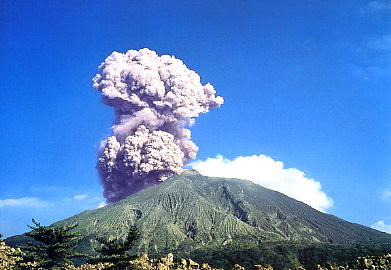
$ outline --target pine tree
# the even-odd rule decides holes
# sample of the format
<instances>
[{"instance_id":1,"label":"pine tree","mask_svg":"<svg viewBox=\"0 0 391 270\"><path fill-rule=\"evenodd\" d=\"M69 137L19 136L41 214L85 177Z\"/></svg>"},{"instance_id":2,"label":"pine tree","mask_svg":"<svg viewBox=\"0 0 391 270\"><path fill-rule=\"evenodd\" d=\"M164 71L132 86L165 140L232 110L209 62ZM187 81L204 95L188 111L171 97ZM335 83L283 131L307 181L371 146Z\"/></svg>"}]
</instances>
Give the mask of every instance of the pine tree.
<instances>
[{"instance_id":1,"label":"pine tree","mask_svg":"<svg viewBox=\"0 0 391 270\"><path fill-rule=\"evenodd\" d=\"M78 224L52 227L43 226L32 218L33 226L27 226L33 230L25 234L30 237L35 241L29 243L29 245L21 248L25 253L23 263L35 261L40 269L64 269L63 267L67 264L71 264L71 258L84 257L85 255L69 250L76 246L82 239L78 232L69 232L78 226Z\"/></svg>"},{"instance_id":2,"label":"pine tree","mask_svg":"<svg viewBox=\"0 0 391 270\"><path fill-rule=\"evenodd\" d=\"M101 255L93 259L89 260L89 262L94 263L111 263L114 265L109 269L130 269L129 261L135 259L137 256L129 253L129 250L132 249L140 235L139 230L135 226L131 226L128 232L125 237L125 239L121 241L118 237L110 238L105 238L99 236L95 238L99 245L93 249Z\"/></svg>"}]
</instances>

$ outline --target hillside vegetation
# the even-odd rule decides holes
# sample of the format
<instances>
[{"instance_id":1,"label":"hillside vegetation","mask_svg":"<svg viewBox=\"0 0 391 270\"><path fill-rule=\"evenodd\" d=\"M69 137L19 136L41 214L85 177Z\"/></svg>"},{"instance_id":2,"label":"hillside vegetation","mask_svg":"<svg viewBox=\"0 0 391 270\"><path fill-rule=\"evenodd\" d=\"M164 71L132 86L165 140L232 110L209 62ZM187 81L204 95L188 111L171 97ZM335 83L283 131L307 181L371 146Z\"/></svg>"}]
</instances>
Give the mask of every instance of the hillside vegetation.
<instances>
[{"instance_id":1,"label":"hillside vegetation","mask_svg":"<svg viewBox=\"0 0 391 270\"><path fill-rule=\"evenodd\" d=\"M179 256L210 263L214 267L232 267L235 263L240 262L247 267L260 263L268 263L279 269L301 265L309 267L328 261L345 263L359 256L385 254L390 248L391 235L377 231L361 225L348 222L334 216L320 212L303 203L245 180L223 178L205 177L192 169L178 176L173 177L159 185L147 188L120 201L99 209L83 212L70 218L58 222L52 225L64 226L79 223L78 230L85 238L76 246L78 251L94 255L92 244L95 237L124 236L130 227L134 225L139 228L140 236L133 251L137 253L146 253L153 257L163 256L171 252ZM14 245L26 242L26 238L18 236L7 239L7 243Z\"/></svg>"}]
</instances>

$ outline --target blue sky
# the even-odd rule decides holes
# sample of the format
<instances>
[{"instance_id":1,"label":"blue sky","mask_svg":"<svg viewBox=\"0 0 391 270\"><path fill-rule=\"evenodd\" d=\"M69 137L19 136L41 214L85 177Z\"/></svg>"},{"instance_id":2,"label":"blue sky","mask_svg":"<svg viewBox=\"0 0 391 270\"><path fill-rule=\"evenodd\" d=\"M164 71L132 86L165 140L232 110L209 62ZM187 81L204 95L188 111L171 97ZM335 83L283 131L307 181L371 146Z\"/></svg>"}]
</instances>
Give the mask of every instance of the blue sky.
<instances>
[{"instance_id":1,"label":"blue sky","mask_svg":"<svg viewBox=\"0 0 391 270\"><path fill-rule=\"evenodd\" d=\"M391 1L332 0L328 1L50 1L20 1L2 0L0 4L0 101L0 121L1 125L0 142L0 232L7 236L25 231L32 217L47 224L87 209L94 209L103 201L102 190L95 167L99 141L109 134L114 115L112 109L100 103L99 93L93 90L91 80L96 73L98 65L113 51L125 52L130 49L151 48L159 54L174 55L199 74L203 83L211 82L226 102L222 107L199 117L192 129L192 138L199 147L198 159L203 160L221 155L230 161L240 156L263 155L284 163L285 168L298 168L308 178L320 183L322 191L334 202L326 211L349 221L390 230L391 218L390 106L391 90Z\"/></svg>"}]
</instances>

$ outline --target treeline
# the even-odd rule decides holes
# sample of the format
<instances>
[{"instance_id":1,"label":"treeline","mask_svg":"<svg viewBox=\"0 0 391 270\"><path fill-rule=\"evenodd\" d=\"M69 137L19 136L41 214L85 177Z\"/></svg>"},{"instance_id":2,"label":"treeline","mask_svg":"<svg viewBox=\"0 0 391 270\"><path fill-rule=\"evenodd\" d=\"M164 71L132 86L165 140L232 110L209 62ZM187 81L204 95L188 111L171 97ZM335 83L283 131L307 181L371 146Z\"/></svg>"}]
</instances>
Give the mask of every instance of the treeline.
<instances>
[{"instance_id":1,"label":"treeline","mask_svg":"<svg viewBox=\"0 0 391 270\"><path fill-rule=\"evenodd\" d=\"M367 246L359 244L346 246L333 244L308 242L277 241L265 242L253 242L248 239L244 239L235 245L217 246L213 248L199 249L190 253L180 255L199 261L209 263L208 269L202 267L191 260L187 263L178 263L176 268L162 264L168 260L151 259L140 266L141 258L130 252L141 235L136 227L131 226L124 237L106 237L98 236L93 239L93 249L96 255L83 254L74 249L84 238L76 231L78 224L59 226L43 226L33 219L33 225L28 227L32 230L24 234L32 240L26 244L17 248L6 246L4 242L0 240L0 269L63 270L109 270L136 269L141 267L145 269L198 269L211 270L212 268L235 269L235 264L239 263L247 269L253 269L254 265L265 264L271 265L275 269L294 269L299 266L309 269L319 269L319 265L323 266L332 265L346 265L361 256L372 255L383 255L391 252L391 244ZM387 256L387 268L380 269L391 269L391 265ZM80 266L74 266L75 261L85 263Z\"/></svg>"},{"instance_id":2,"label":"treeline","mask_svg":"<svg viewBox=\"0 0 391 270\"><path fill-rule=\"evenodd\" d=\"M103 237L95 237L94 251L99 255L93 256L77 252L73 249L84 239L75 229L79 224L75 224L62 226L44 226L33 219L32 221L33 225L27 225L32 230L24 234L32 239L26 246L22 246L15 248L7 247L3 241L0 250L0 269L30 270L47 270L90 269L118 270L120 269L133 269L136 267L129 263L138 256L130 253L130 252L140 235L138 230L135 226L131 226L123 240L116 237L105 238ZM77 258L82 258L88 263L78 268L73 265L73 260Z\"/></svg>"}]
</instances>

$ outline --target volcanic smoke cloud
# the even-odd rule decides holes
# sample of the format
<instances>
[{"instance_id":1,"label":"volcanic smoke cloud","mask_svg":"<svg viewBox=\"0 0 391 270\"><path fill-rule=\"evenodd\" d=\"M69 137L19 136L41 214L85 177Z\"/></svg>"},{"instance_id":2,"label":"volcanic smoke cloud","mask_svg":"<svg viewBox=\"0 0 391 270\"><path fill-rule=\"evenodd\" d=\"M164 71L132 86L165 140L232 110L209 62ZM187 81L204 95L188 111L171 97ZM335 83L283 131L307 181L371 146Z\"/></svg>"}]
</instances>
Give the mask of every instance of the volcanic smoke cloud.
<instances>
[{"instance_id":1,"label":"volcanic smoke cloud","mask_svg":"<svg viewBox=\"0 0 391 270\"><path fill-rule=\"evenodd\" d=\"M191 159L196 157L198 147L191 140L191 133L188 127L193 124L197 116L223 104L223 98L215 95L216 92L211 84L202 85L198 74L190 69L180 60L168 55L159 56L153 51L145 48L138 51L130 50L126 53L113 52L99 67L99 72L93 79L95 89L102 92L102 100L104 104L114 107L116 116L112 129L112 136L107 137L100 147L97 167L104 187L104 195L108 202L115 202L147 186L156 184L175 174L179 174L183 171L182 167Z\"/></svg>"}]
</instances>

